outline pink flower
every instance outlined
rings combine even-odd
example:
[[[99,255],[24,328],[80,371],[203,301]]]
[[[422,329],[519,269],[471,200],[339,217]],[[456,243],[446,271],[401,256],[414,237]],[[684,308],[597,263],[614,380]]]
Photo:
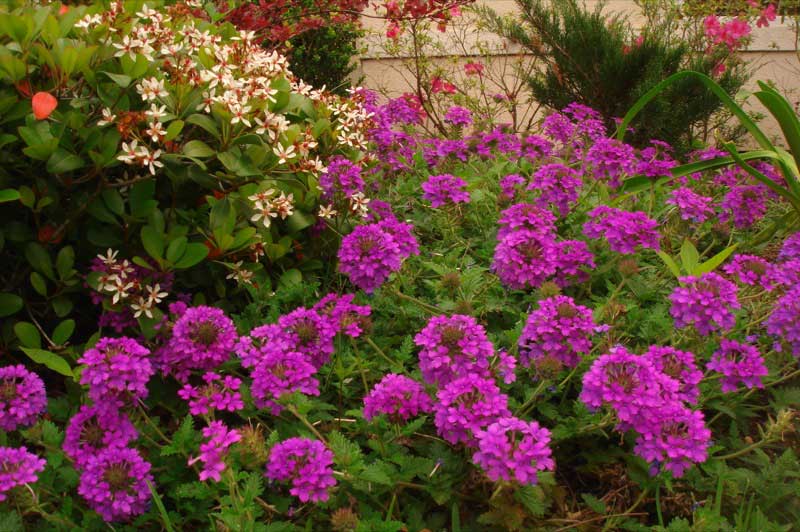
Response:
[[[474,62],[469,62],[464,65],[464,71],[466,75],[481,75],[484,70],[484,66],[482,63]]]
[[[756,23],[757,27],[768,27],[770,22],[776,20],[777,16],[775,4],[770,4],[762,11]]]
[[[456,94],[456,86],[451,83],[444,80],[437,76],[436,76],[431,79],[431,90],[435,95],[435,93]]]

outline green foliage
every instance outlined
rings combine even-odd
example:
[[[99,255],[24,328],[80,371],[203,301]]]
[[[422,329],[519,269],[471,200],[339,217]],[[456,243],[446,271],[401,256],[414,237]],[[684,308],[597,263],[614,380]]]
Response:
[[[609,126],[614,126],[614,119],[623,116],[640,97],[666,77],[685,69],[696,70],[709,75],[722,59],[714,56],[696,54],[689,44],[674,42],[661,35],[658,28],[645,27],[640,37],[635,36],[630,22],[622,15],[610,15],[604,11],[604,3],[599,3],[592,11],[577,0],[552,2],[545,0],[516,0],[522,14],[518,19],[501,17],[487,9],[484,13],[494,31],[518,44],[544,62],[546,68],[531,77],[530,83],[534,99],[553,109],[561,109],[573,102],[584,104],[600,112]],[[694,79],[683,79],[660,94],[631,126],[633,130],[629,137],[633,144],[644,146],[652,139],[664,140],[682,152],[690,148],[695,127],[707,124],[713,114],[722,108],[721,104],[703,84]],[[733,95],[741,88],[746,79],[742,67],[728,67],[718,80],[727,93]]]
[[[357,42],[364,32],[356,25],[342,24],[305,31],[289,40],[289,51],[293,74],[316,87],[326,86],[332,92],[344,95],[351,85],[358,85],[349,78],[358,67],[353,58],[359,53]]]

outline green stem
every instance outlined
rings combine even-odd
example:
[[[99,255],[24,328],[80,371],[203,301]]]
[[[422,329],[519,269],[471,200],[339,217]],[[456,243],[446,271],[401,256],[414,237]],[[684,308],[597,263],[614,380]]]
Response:
[[[327,442],[323,435],[310,423],[306,416],[302,414],[298,411],[294,405],[288,405],[287,410],[295,416],[302,423],[322,442],[327,444]]]
[[[435,315],[442,314],[444,313],[436,307],[422,301],[412,296],[407,295],[403,293],[396,289],[392,289],[392,293],[398,297],[405,300],[415,303],[423,309]]]
[[[656,488],[655,497],[656,508],[659,525],[662,527],[664,526],[663,516],[662,514],[660,502],[660,493],[661,483],[659,482]]]
[[[394,367],[401,367],[401,365],[390,358],[384,352],[368,335],[365,339],[368,344],[381,356]]]
[[[548,383],[550,381],[544,379],[539,382],[531,397],[519,408],[516,415],[521,416],[527,412],[529,408],[533,405],[536,400],[541,392]]]

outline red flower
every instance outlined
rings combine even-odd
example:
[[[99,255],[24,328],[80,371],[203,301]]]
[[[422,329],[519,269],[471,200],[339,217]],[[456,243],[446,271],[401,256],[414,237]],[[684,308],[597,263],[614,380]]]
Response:
[[[48,224],[39,228],[37,236],[38,242],[45,244],[57,244],[62,241],[64,236],[63,231],[56,234],[56,228],[52,225]]]
[[[52,112],[56,109],[58,102],[56,98],[49,93],[40,91],[35,94],[32,99],[32,108],[34,115],[37,120],[43,120],[49,117]]]

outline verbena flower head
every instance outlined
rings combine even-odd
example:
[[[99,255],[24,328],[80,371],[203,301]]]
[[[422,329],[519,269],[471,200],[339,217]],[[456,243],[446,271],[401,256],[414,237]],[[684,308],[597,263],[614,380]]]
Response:
[[[698,194],[688,187],[683,186],[675,189],[670,193],[670,197],[666,201],[666,203],[674,205],[679,209],[681,219],[698,223],[702,223],[714,215],[714,211],[711,206],[712,198]]]
[[[198,456],[190,458],[188,462],[190,466],[199,461],[203,463],[203,467],[199,474],[199,480],[202,481],[212,479],[218,482],[221,480],[221,473],[226,469],[225,458],[228,453],[229,447],[241,440],[241,434],[236,430],[231,430],[221,421],[212,421],[208,426],[202,429],[202,435],[207,440],[200,445]]]
[[[776,348],[780,350],[780,342],[785,342],[790,348],[795,357],[800,358],[800,287],[795,287],[780,298],[775,304],[771,313],[766,322],[766,326],[767,332],[777,338],[776,344]]]
[[[542,166],[533,174],[527,189],[539,193],[535,204],[544,208],[554,207],[562,217],[568,214],[572,205],[578,200],[582,183],[579,172],[562,164],[556,163],[550,163]]]
[[[582,356],[590,352],[592,347],[591,336],[596,332],[597,326],[593,318],[591,309],[581,305],[577,305],[571,297],[559,295],[539,301],[539,308],[530,314],[523,329],[518,342],[520,361],[524,366],[535,365],[553,359],[565,366],[572,368],[578,365]]]
[[[204,415],[218,411],[234,412],[244,408],[244,404],[239,390],[242,383],[241,379],[229,375],[223,376],[214,372],[206,372],[202,378],[204,384],[196,386],[191,384],[185,384],[182,389],[178,391],[178,396],[188,402],[191,415]]]
[[[538,206],[524,203],[520,203],[511,206],[500,213],[498,224],[500,226],[497,237],[499,241],[509,234],[521,230],[525,230],[533,232],[544,237],[554,238],[556,231],[555,225],[556,219],[554,215],[549,211]]]
[[[650,362],[656,370],[675,380],[678,385],[676,395],[677,400],[690,403],[696,403],[699,397],[699,384],[703,377],[703,373],[696,366],[694,353],[680,350],[669,346],[657,346],[653,345],[642,356]]]
[[[100,451],[93,459],[88,462],[80,478],[78,492],[87,502],[88,506],[99,514],[107,522],[124,522],[144,513],[149,507],[151,494],[146,482],[154,482],[150,473],[151,465],[143,459],[138,451],[130,448],[121,449],[112,447]]]
[[[65,437],[62,444],[62,448],[66,456],[73,460],[78,468],[82,469],[104,449],[122,449],[139,436],[133,424],[127,416],[114,408],[109,408],[92,405],[82,405],[78,411],[70,420],[65,430]]]
[[[172,339],[160,350],[162,371],[174,374],[179,380],[185,380],[192,370],[206,371],[214,369],[228,359],[238,338],[233,322],[224,313],[221,309],[205,306],[189,307],[176,322],[172,331]]]
[[[566,287],[578,282],[584,282],[589,280],[589,274],[587,270],[592,270],[595,266],[594,255],[590,252],[586,242],[578,240],[565,240],[556,243],[555,277],[553,281],[561,287]]]
[[[387,374],[373,388],[364,399],[364,417],[369,421],[378,415],[385,414],[395,423],[404,422],[423,413],[431,412],[432,404],[430,397],[426,393],[423,385],[406,376],[397,374]]]
[[[391,234],[383,229],[377,224],[357,226],[352,232],[343,238],[338,252],[339,266],[339,271],[347,276],[354,285],[370,294],[386,281],[390,274],[400,269],[404,257],[397,242]]]
[[[434,404],[435,417],[434,421],[440,436],[452,444],[463,443],[470,445],[475,445],[475,432],[485,428],[490,424],[499,419],[510,415],[507,405],[507,396],[501,392],[493,381],[475,374],[469,374],[451,382],[438,392],[437,396],[438,402]]]
[[[672,396],[677,390],[677,383],[656,370],[647,358],[630,353],[623,346],[615,346],[607,353],[597,358],[583,377],[583,387],[579,398],[590,408],[596,409],[606,404],[616,411],[618,417],[624,426],[630,426],[641,420],[644,412],[660,408],[664,403],[664,397]]]
[[[447,111],[444,117],[444,120],[452,125],[459,127],[466,127],[472,124],[473,121],[471,112],[466,108],[458,106],[451,106]]]
[[[652,464],[656,470],[659,465],[663,465],[664,469],[671,471],[674,477],[679,478],[696,463],[703,463],[707,458],[707,450],[711,442],[711,432],[706,426],[702,411],[690,409],[676,402],[668,407],[660,409],[650,416],[649,429],[641,433],[637,438],[635,449],[636,454]]]
[[[800,232],[797,232],[786,238],[782,245],[781,249],[777,258],[780,261],[788,261],[794,259],[800,259]]]
[[[305,354],[299,352],[284,350],[271,344],[267,344],[262,347],[262,353],[251,373],[252,380],[251,391],[255,405],[259,408],[268,409],[273,415],[277,415],[284,409],[277,401],[285,394],[296,392],[314,396],[319,395],[319,382],[315,377],[317,370]]]
[[[715,370],[722,374],[721,387],[723,392],[734,392],[741,383],[748,388],[763,388],[761,377],[767,376],[769,372],[760,353],[755,346],[724,338],[720,342],[720,347],[712,356],[707,365],[708,369]]]
[[[503,177],[499,180],[499,185],[501,189],[501,193],[504,198],[508,200],[513,200],[517,194],[517,187],[518,187],[526,182],[525,178],[520,175],[521,174],[510,174]]]
[[[671,169],[675,167],[677,163],[669,154],[672,149],[667,144],[660,141],[650,140],[654,146],[640,150],[638,157],[638,163],[636,167],[635,173],[643,175],[647,177],[654,178],[669,176]]]
[[[466,190],[467,182],[460,178],[449,174],[443,174],[439,175],[432,175],[421,185],[424,192],[423,198],[430,201],[433,207],[440,207],[448,204],[469,203],[470,199],[469,193]]]
[[[280,317],[277,323],[291,343],[292,350],[302,353],[317,370],[328,362],[334,350],[334,341],[339,325],[330,317],[321,315],[312,309],[298,308],[290,313]]]
[[[392,237],[398,246],[401,257],[405,258],[411,255],[419,255],[419,244],[413,232],[414,228],[412,224],[400,221],[392,215],[388,215],[383,217],[377,224],[381,229]]]
[[[364,191],[364,180],[361,174],[361,168],[344,157],[338,155],[333,157],[328,161],[326,170],[319,175],[319,185],[323,192],[324,197],[331,200],[338,196],[346,197],[348,198],[354,194]]]
[[[369,317],[371,313],[371,307],[367,305],[357,305],[353,303],[354,295],[350,294],[339,295],[332,293],[324,297],[311,308],[321,316],[328,318],[333,325],[337,327],[337,333],[342,333],[352,338],[358,338],[364,331],[365,327],[369,327]]]
[[[39,415],[47,409],[47,399],[44,384],[40,377],[34,373],[29,371],[22,365],[0,367],[0,429],[7,431],[12,431],[22,426],[28,426],[34,424]]]
[[[485,330],[473,317],[457,314],[450,317],[444,316],[436,316],[431,318],[426,326],[414,338],[414,343],[422,348],[419,354],[420,367],[425,383],[442,386],[458,377],[468,374],[476,374],[488,377],[490,362],[494,349],[486,334]]]
[[[766,273],[763,277],[764,283],[764,287],[768,290],[773,290],[779,287],[790,290],[794,287],[800,284],[800,258],[796,259],[790,259],[783,262],[774,263],[769,265]]]
[[[557,270],[558,247],[552,236],[546,236],[530,230],[518,230],[502,237],[495,248],[492,268],[502,283],[513,289],[537,288],[543,284],[547,279],[555,274]]]
[[[675,288],[670,296],[671,305],[670,312],[674,319],[676,327],[681,328],[693,325],[700,334],[705,336],[714,331],[731,329],[735,324],[736,319],[732,311],[741,307],[737,297],[737,286],[714,272],[709,272],[698,277],[688,276],[678,278],[682,285]]]
[[[650,218],[643,212],[629,212],[602,205],[597,207],[588,213],[591,220],[584,225],[584,234],[591,238],[605,238],[608,242],[611,250],[624,254],[631,254],[635,252],[637,247],[650,248],[656,250],[660,249],[659,241],[661,236],[657,230],[658,222]]]
[[[633,147],[615,139],[607,138],[600,138],[587,151],[583,159],[587,167],[586,173],[601,181],[606,181],[611,188],[618,188],[622,183],[623,178],[636,172],[637,164],[636,152]]]
[[[556,467],[552,457],[552,452],[548,445],[550,441],[550,431],[542,427],[535,421],[526,422],[514,417],[503,417],[492,423],[485,429],[476,432],[477,450],[473,456],[473,461],[485,471],[488,478],[493,481],[515,481],[521,485],[535,485],[537,481],[537,472],[547,470],[552,470]]]
[[[730,262],[722,267],[722,271],[728,275],[736,278],[740,283],[752,286],[760,286],[765,287],[769,286],[768,274],[770,266],[769,262],[758,256],[742,254],[737,254],[732,258]]]
[[[4,501],[7,497],[6,493],[16,487],[37,482],[39,473],[44,470],[47,461],[29,452],[25,446],[17,448],[7,447],[0,447],[0,501]]]
[[[134,401],[148,397],[147,383],[155,371],[150,360],[150,351],[131,338],[124,337],[120,338],[101,338],[94,347],[85,352],[78,362],[85,365],[80,380],[81,384],[89,386],[88,396],[98,403],[117,400]]]
[[[734,186],[724,197],[720,204],[721,212],[719,217],[721,222],[726,223],[732,219],[734,226],[738,229],[745,229],[750,227],[762,218],[766,212],[767,208],[767,189],[761,185],[742,185],[738,186]]]
[[[290,493],[300,499],[302,503],[311,502],[327,501],[329,497],[328,489],[337,484],[333,475],[333,454],[322,442],[305,438],[295,437],[276,444],[270,451],[269,458],[266,468],[266,477],[274,481],[291,482]]]

